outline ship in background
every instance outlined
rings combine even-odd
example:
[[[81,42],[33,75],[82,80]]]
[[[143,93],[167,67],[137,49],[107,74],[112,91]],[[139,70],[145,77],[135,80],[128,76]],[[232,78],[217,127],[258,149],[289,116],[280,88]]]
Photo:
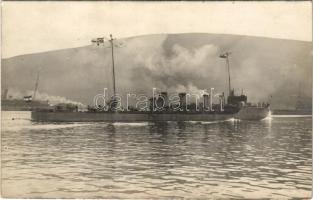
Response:
[[[48,111],[53,109],[53,108],[49,103],[48,101],[42,101],[34,100],[33,101],[32,96],[25,96],[24,99],[15,99],[11,97],[7,98],[6,99],[5,95],[2,95],[1,104],[1,110],[4,111],[43,111],[47,110]],[[7,89],[4,90],[7,91]],[[6,93],[8,92],[3,92]]]
[[[277,109],[273,110],[273,114],[276,115],[312,115],[312,99],[307,97],[303,94],[301,84],[299,84],[298,94],[295,101],[294,108],[292,109]]]
[[[52,122],[116,122],[127,122],[150,121],[207,121],[226,120],[234,118],[245,120],[260,120],[266,118],[270,112],[269,104],[263,104],[253,105],[247,101],[247,96],[243,94],[237,96],[231,87],[231,83],[229,59],[230,52],[223,53],[219,56],[227,61],[226,62],[228,76],[228,92],[227,103],[223,92],[223,94],[219,96],[219,103],[209,105],[208,99],[213,97],[203,94],[203,103],[202,108],[208,108],[210,105],[210,109],[195,109],[195,105],[192,103],[187,104],[186,97],[186,93],[179,93],[179,104],[182,108],[178,110],[174,110],[170,105],[166,103],[168,98],[166,91],[162,92],[157,96],[153,96],[150,100],[149,109],[143,110],[115,111],[116,101],[115,73],[114,64],[114,47],[118,47],[120,45],[115,44],[115,40],[110,34],[110,39],[106,40],[110,43],[112,61],[113,98],[107,103],[108,110],[100,110],[95,107],[89,107],[88,111],[84,112],[80,112],[71,110],[54,111],[50,112],[44,111],[39,111],[33,110],[31,116],[33,121]],[[105,43],[105,38],[98,38],[91,41],[98,46]],[[160,110],[150,109],[158,104],[161,98],[165,106]]]
[[[40,73],[40,68],[37,73],[37,76],[33,93],[33,95],[29,95],[25,96],[22,98],[17,98],[10,96],[8,96],[9,91],[8,87],[4,87],[6,88],[2,91],[1,98],[1,110],[4,111],[51,111],[53,108],[49,103],[48,101],[44,101],[38,100],[36,98],[38,88]]]
[[[48,112],[57,111],[63,111],[65,110],[70,111],[74,111],[78,110],[78,106],[70,103],[59,103],[55,105],[51,105],[48,100],[41,100],[37,99],[37,93],[39,84],[40,74],[41,69],[39,69],[37,73],[37,76],[33,93],[32,95],[27,95],[22,98],[17,98],[10,95],[8,95],[10,90],[6,87],[2,92],[1,97],[1,111],[44,111]]]

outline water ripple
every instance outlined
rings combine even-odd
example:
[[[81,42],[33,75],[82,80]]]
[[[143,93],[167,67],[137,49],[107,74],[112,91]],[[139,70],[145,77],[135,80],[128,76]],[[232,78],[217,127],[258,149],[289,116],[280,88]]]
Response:
[[[311,194],[312,137],[311,133],[312,127],[312,118],[275,118],[258,122],[228,121],[213,123],[174,123],[103,123],[51,124],[24,122],[6,123],[2,133],[2,188],[4,197],[35,198],[112,198],[175,199],[190,198],[205,199],[209,198],[216,199],[272,199],[309,198]]]

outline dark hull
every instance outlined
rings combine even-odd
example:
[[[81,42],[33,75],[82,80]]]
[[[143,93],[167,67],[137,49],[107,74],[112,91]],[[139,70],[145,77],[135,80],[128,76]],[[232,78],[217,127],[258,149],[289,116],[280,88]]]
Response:
[[[125,113],[87,112],[32,112],[31,117],[33,121],[50,122],[134,122],[145,121],[149,122],[158,121],[164,122],[169,121],[219,121],[228,120],[234,118],[245,120],[259,120],[263,119],[268,116],[269,108],[259,108],[247,107],[242,109],[237,113],[230,114],[224,113]]]
[[[23,100],[17,99],[18,100],[15,99],[11,100],[1,100],[1,110],[4,111],[28,111],[45,110],[45,111],[49,110],[53,110],[53,109],[47,102],[39,101],[33,101],[27,102]]]
[[[233,118],[235,114],[211,114],[193,113],[188,114],[166,113],[158,113],[154,114],[148,113],[104,113],[82,112],[32,112],[31,116],[33,121],[54,122],[104,122],[102,121],[109,122],[123,122],[154,121],[212,121],[227,120]]]
[[[275,115],[312,115],[312,110],[274,110],[273,113]]]

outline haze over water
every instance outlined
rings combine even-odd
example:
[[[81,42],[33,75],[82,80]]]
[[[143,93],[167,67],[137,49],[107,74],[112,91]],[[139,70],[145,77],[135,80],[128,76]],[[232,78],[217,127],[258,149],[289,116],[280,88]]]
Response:
[[[277,199],[300,198],[307,199],[311,198],[312,168],[312,117],[276,117],[259,121],[249,121],[200,122],[139,123],[61,123],[56,124],[40,123],[32,123],[23,116],[14,120],[4,114],[2,125],[2,193],[4,197],[29,198],[164,198],[184,197],[189,198],[235,198],[239,199],[264,198]]]

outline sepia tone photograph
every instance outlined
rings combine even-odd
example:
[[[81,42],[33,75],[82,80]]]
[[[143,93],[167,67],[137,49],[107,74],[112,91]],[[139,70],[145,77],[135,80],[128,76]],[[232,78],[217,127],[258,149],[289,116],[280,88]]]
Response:
[[[3,1],[2,5],[1,70],[1,194],[2,198],[33,199],[274,199],[312,199],[312,1],[275,1],[173,2],[115,1]]]

